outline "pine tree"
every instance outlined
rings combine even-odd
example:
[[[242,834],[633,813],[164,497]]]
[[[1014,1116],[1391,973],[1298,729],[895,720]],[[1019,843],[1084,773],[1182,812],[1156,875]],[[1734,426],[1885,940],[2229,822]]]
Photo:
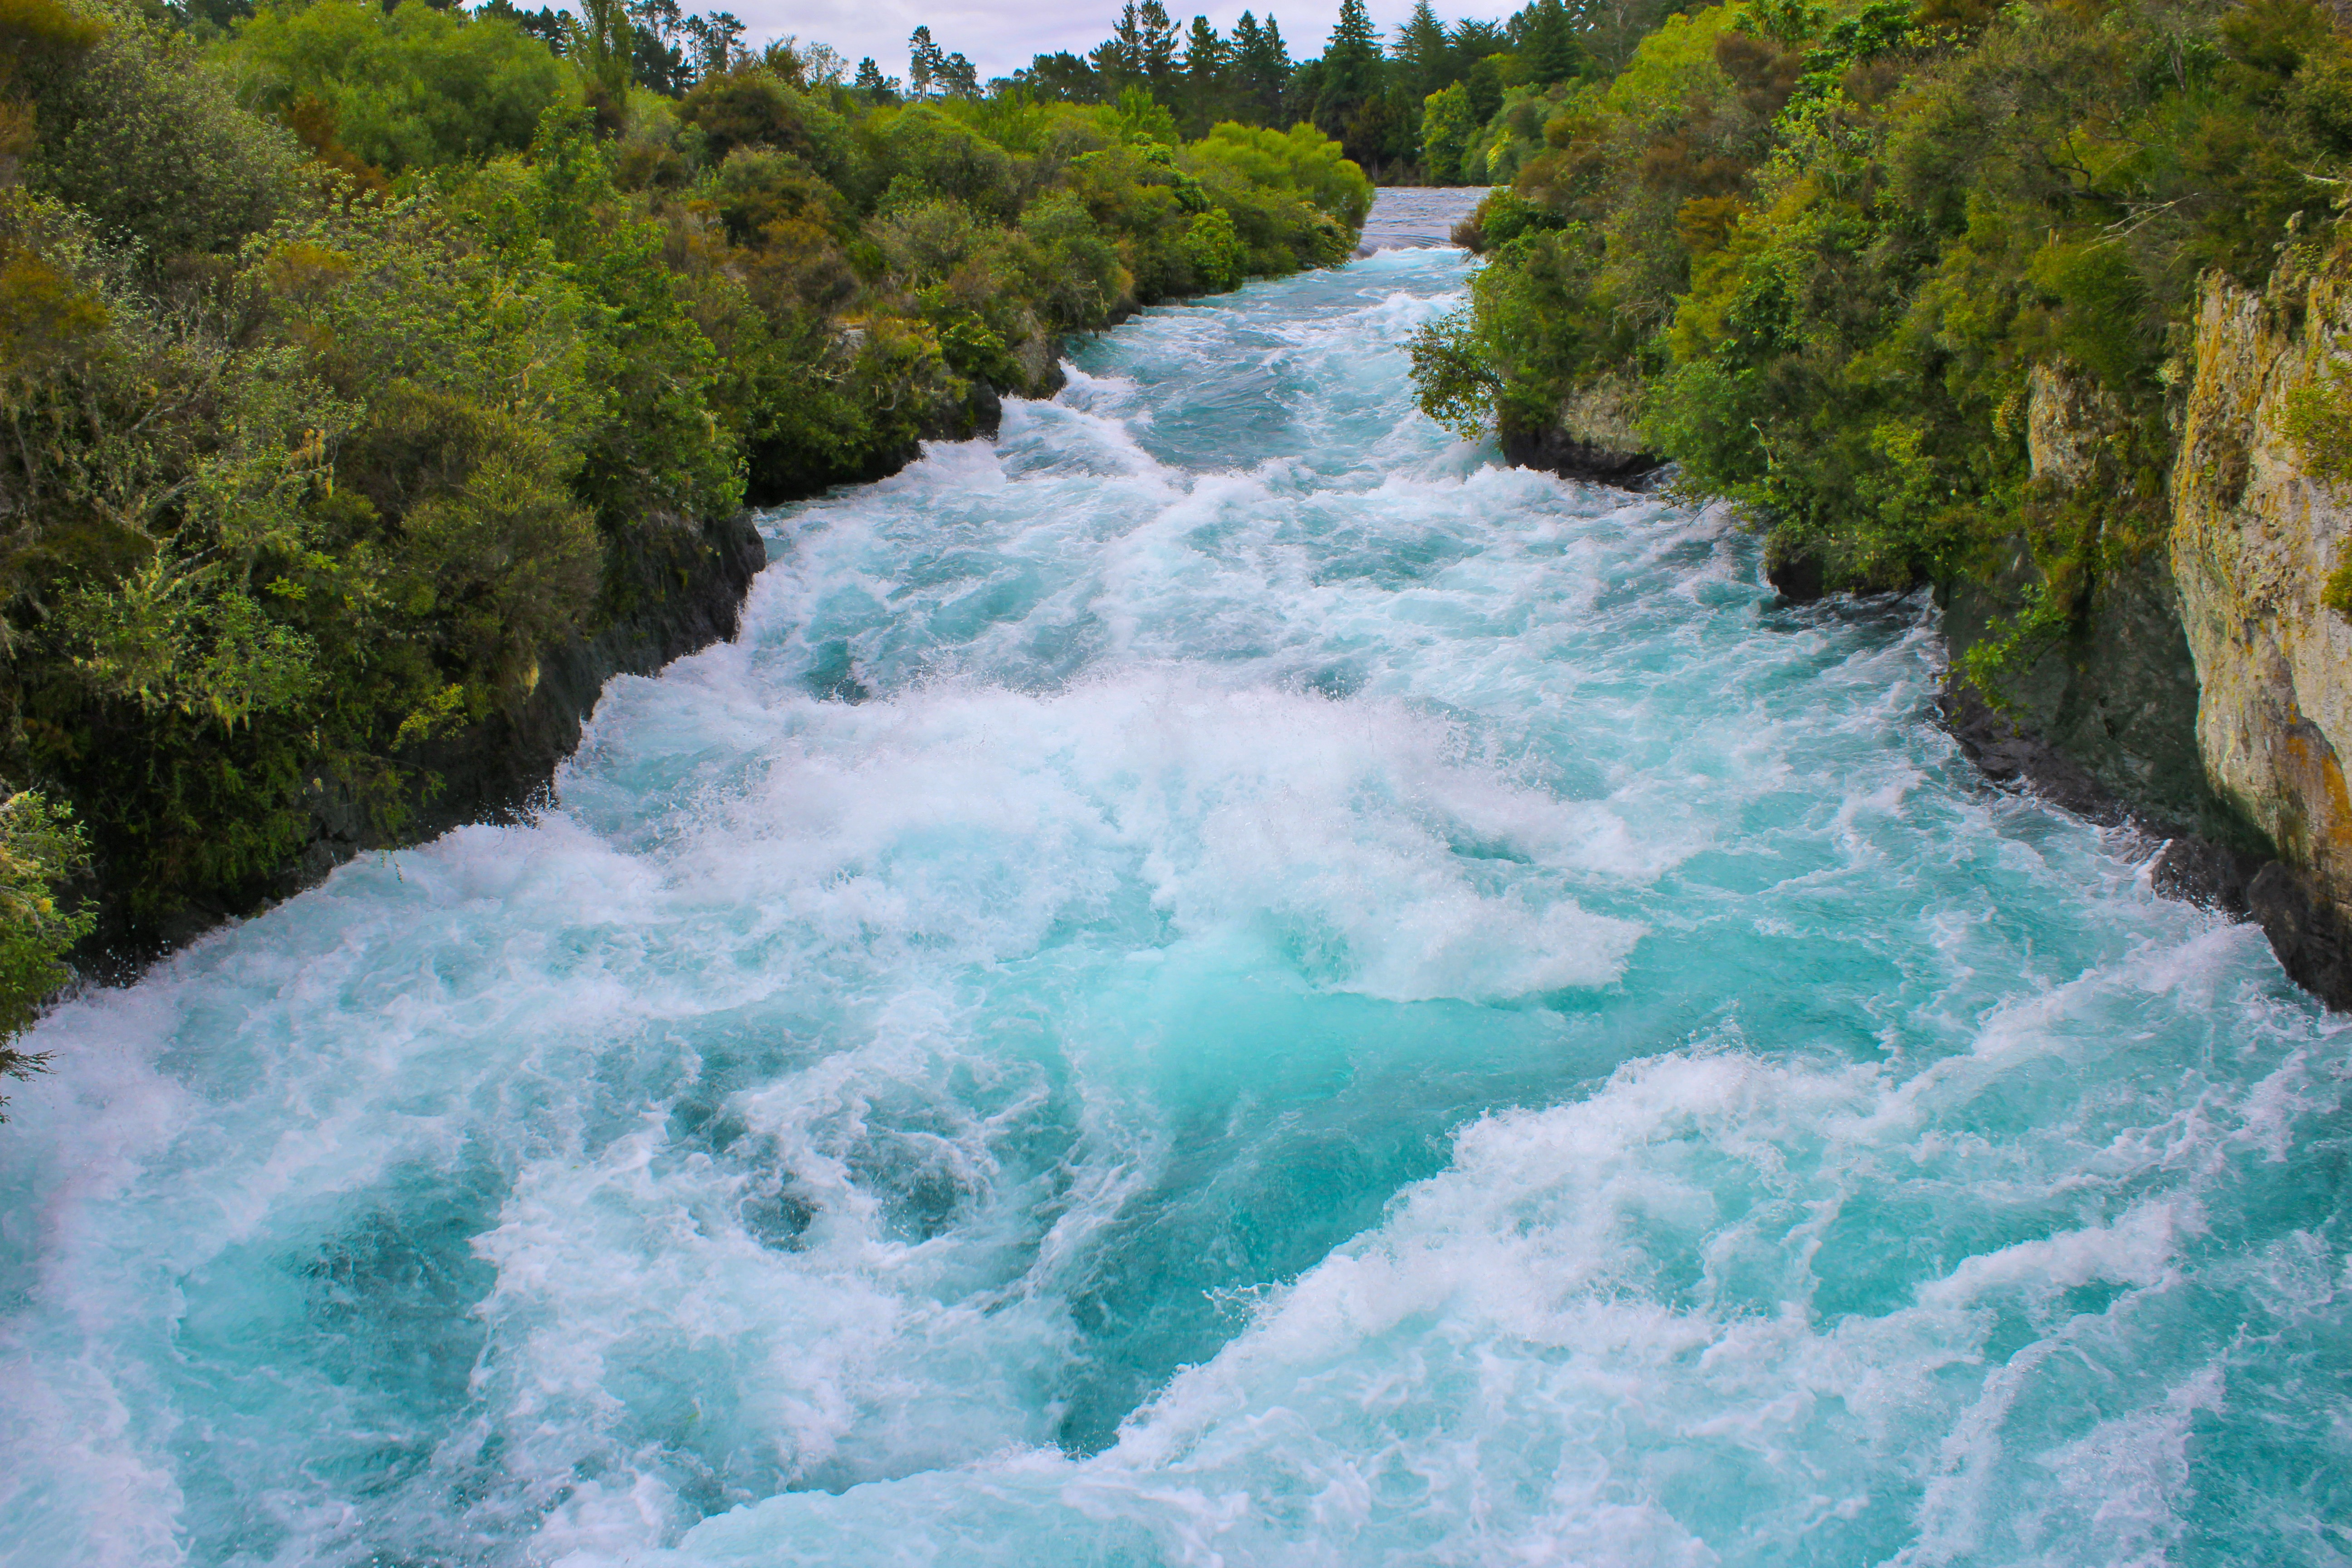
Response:
[[[942,50],[934,40],[928,26],[918,26],[909,38],[910,58],[909,80],[912,95],[919,100],[932,96],[935,89],[944,86],[941,79],[946,64]]]
[[[1416,0],[1414,10],[1399,35],[1393,49],[1394,58],[1402,72],[1406,88],[1417,100],[1444,88],[1455,79],[1452,69],[1452,51],[1445,31],[1428,0]]]
[[[1175,100],[1179,32],[1160,0],[1142,0],[1138,11],[1140,24],[1139,65],[1155,95],[1163,103],[1172,103]]]
[[[1015,79],[1024,85],[1039,100],[1090,103],[1104,101],[1102,77],[1087,61],[1067,51],[1058,51],[1052,55],[1035,55],[1029,68],[1015,73]]]
[[[698,80],[725,74],[743,56],[740,41],[746,29],[744,23],[728,12],[714,12],[687,18],[682,28],[690,43],[689,63]]]
[[[1183,60],[1185,109],[1189,133],[1197,136],[1223,113],[1232,49],[1203,16],[1196,16],[1192,22]]]
[[[900,85],[897,79],[884,77],[874,58],[867,57],[861,59],[853,84],[853,90],[871,103],[896,103],[900,96]]]
[[[1246,9],[1236,22],[1231,42],[1230,84],[1237,115],[1250,123],[1266,123],[1270,118],[1260,89],[1260,76],[1265,56],[1264,37],[1253,14]]]
[[[1270,16],[1263,28],[1247,10],[1234,25],[1233,76],[1242,114],[1253,123],[1279,126],[1283,121],[1284,95],[1291,75],[1291,65],[1276,21]]]
[[[1262,47],[1260,29],[1252,11],[1244,10],[1236,23],[1231,44],[1235,69],[1244,68],[1255,51]]]
[[[1304,117],[1302,110],[1307,103],[1292,91],[1297,70],[1279,30],[1277,20],[1270,12],[1264,24],[1265,48],[1268,62],[1268,123],[1282,128]]]
[[[1341,0],[1340,16],[1322,58],[1325,96],[1351,108],[1378,94],[1382,86],[1383,64],[1379,34],[1370,20],[1364,0]]]
[[[1347,142],[1349,127],[1362,107],[1381,96],[1385,67],[1378,33],[1370,21],[1364,0],[1341,0],[1340,16],[1319,63],[1313,120],[1329,134]],[[1350,144],[1350,156],[1365,150]]]
[[[1581,65],[1583,53],[1563,0],[1536,0],[1522,15],[1528,18],[1519,47],[1531,82],[1545,84],[1565,80],[1576,75]]]
[[[1127,0],[1112,37],[1091,52],[1090,58],[1104,81],[1107,98],[1115,98],[1123,88],[1143,74],[1143,29],[1136,0]]]
[[[1494,23],[1482,20],[1463,20],[1454,25],[1448,36],[1450,79],[1463,80],[1479,60],[1491,55],[1506,52],[1509,47],[1502,28]]]

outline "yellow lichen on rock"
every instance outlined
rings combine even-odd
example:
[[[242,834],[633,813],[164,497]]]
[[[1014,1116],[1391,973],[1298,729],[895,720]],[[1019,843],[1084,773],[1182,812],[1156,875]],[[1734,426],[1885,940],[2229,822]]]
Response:
[[[2339,253],[2311,273],[2286,267],[2266,297],[2219,279],[2209,281],[2196,324],[2195,379],[2188,400],[2173,486],[2172,564],[2200,687],[2198,738],[2212,787],[2271,836],[2286,862],[2305,869],[2339,910],[2352,911],[2352,806],[2340,761],[2352,742],[2352,626],[2321,602],[2326,582],[2352,534],[2352,493],[2316,482],[2286,431],[2289,401],[2352,342],[2346,283],[2352,258]]]

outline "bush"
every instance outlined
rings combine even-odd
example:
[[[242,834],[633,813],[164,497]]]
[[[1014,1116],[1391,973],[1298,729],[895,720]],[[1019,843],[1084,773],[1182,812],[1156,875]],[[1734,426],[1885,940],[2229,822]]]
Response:
[[[247,237],[267,226],[294,200],[299,149],[291,134],[256,123],[240,112],[216,71],[200,59],[187,39],[168,35],[126,8],[102,11],[106,29],[75,70],[54,83],[37,100],[41,137],[31,163],[31,183],[78,208],[98,230],[132,239],[154,267],[176,257],[232,255]]]
[[[319,151],[331,143],[389,173],[479,160],[528,148],[548,107],[579,96],[572,77],[539,41],[505,18],[432,8],[421,0],[406,0],[389,10],[371,0],[315,0],[306,5],[273,5],[256,12],[217,51],[242,84],[247,105],[309,129]]]
[[[35,791],[13,791],[0,797],[0,1077],[27,1078],[46,1066],[47,1057],[13,1049],[13,1042],[34,1022],[48,996],[70,977],[65,954],[89,931],[95,916],[86,907],[68,910],[62,901],[59,885],[88,863],[86,837],[68,807],[53,804]]]
[[[1182,248],[1192,277],[1200,286],[1214,292],[1234,288],[1243,279],[1246,261],[1244,247],[1229,214],[1214,208],[1192,216],[1183,238]]]

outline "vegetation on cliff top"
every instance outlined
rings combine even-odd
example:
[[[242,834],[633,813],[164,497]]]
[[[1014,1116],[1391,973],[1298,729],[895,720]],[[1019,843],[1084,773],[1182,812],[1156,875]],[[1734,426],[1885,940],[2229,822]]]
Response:
[[[467,13],[346,0],[180,16],[112,0],[0,0],[0,1042],[19,1029],[89,926],[91,892],[133,933],[250,902],[280,880],[327,815],[388,840],[437,784],[419,749],[528,698],[543,648],[613,622],[646,581],[705,552],[704,519],[894,467],[922,436],[969,432],[990,390],[1035,394],[1055,384],[1057,342],[1147,305],[1348,256],[1371,195],[1364,176],[1321,132],[1219,122],[1187,142],[1168,109],[1132,85],[1107,104],[850,87],[831,51],[782,45],[749,57],[730,17],[696,18],[693,57],[609,0],[568,25],[499,5]]]
[[[2352,51],[2326,10],[2301,0],[2028,0],[1997,10],[1976,0],[1740,0],[1670,19],[1615,74],[1594,73],[1518,100],[1472,139],[1509,184],[1485,202],[1466,236],[1487,254],[1468,313],[1421,340],[1416,372],[1424,407],[1462,427],[1573,428],[1596,401],[1625,409],[1650,451],[1676,461],[1686,490],[1737,499],[1769,529],[1773,560],[1818,562],[1832,588],[1884,589],[2000,571],[2022,536],[2040,571],[2009,633],[1971,656],[1984,682],[2064,631],[2103,569],[2160,542],[2172,453],[2169,416],[2187,387],[2184,357],[2200,277],[2217,270],[2253,285],[2332,229],[2352,147]],[[2035,375],[2106,434],[2073,486],[2033,479],[2027,418]]]

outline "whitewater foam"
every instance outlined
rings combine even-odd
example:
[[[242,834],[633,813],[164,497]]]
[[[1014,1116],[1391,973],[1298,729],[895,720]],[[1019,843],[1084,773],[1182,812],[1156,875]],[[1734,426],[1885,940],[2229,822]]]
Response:
[[[18,1092],[0,1154],[0,1559],[11,1563],[268,1564],[2339,1563],[2352,1548],[2352,1267],[2342,1205],[2346,1035],[2281,977],[2256,931],[2152,896],[2142,846],[1983,786],[1928,720],[1937,639],[1924,603],[1780,605],[1729,517],[1501,467],[1411,412],[1402,341],[1460,300],[1459,253],[1388,250],[1343,268],[1140,316],[1089,349],[1054,403],[1009,405],[998,442],[939,445],[898,477],[777,511],[740,640],[609,689],[546,814],[373,859],[42,1025],[58,1072]]]

